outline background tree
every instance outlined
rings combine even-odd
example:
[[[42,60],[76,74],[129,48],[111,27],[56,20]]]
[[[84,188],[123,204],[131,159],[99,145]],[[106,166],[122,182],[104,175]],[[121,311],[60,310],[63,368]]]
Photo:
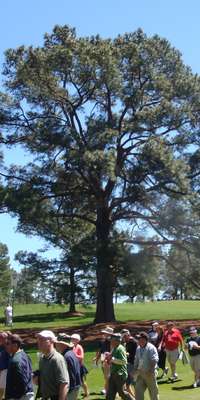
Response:
[[[0,243],[0,302],[4,304],[10,300],[11,281],[11,277],[10,260],[8,254],[8,249],[6,245],[2,243]]]
[[[113,295],[115,280],[113,273],[113,253],[111,249],[112,234],[114,229],[124,229],[123,224],[126,220],[132,230],[134,239],[135,229],[154,229],[158,234],[159,212],[169,198],[177,198],[190,194],[191,167],[189,154],[195,151],[191,145],[195,141],[199,131],[200,81],[198,75],[193,75],[190,69],[183,64],[180,53],[169,45],[167,40],[154,36],[149,38],[140,30],[134,33],[119,36],[115,39],[102,39],[98,36],[87,38],[77,38],[74,30],[66,26],[56,26],[50,35],[46,34],[43,47],[34,48],[21,46],[15,50],[11,49],[7,51],[4,72],[6,91],[1,97],[0,121],[2,128],[2,143],[6,143],[11,147],[19,145],[30,155],[30,161],[24,166],[12,165],[7,171],[2,169],[1,173],[7,185],[1,191],[1,204],[19,217],[19,225],[27,226],[37,224],[41,219],[59,221],[59,226],[72,224],[76,220],[84,221],[95,229],[94,254],[96,258],[97,298],[96,322],[114,320]],[[170,240],[170,232],[162,236],[162,227],[160,227],[161,241]]]
[[[137,252],[127,254],[125,262],[127,266],[120,280],[120,294],[128,297],[132,303],[136,297],[141,297],[144,301],[145,297],[152,299],[157,295],[159,291],[162,287],[161,272],[161,266],[162,260],[154,256],[155,252],[155,246],[146,246],[142,248],[140,247]],[[158,253],[158,249],[156,249],[156,254]]]

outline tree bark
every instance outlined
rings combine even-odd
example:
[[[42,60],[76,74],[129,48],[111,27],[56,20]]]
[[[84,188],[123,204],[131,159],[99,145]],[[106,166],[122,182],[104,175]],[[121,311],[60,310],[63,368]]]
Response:
[[[75,280],[75,275],[73,266],[70,266],[70,295],[69,308],[69,312],[76,312],[75,301],[75,293],[76,289]]]
[[[114,309],[113,300],[113,290],[114,286],[113,282],[112,259],[110,255],[109,246],[109,235],[111,227],[111,223],[109,219],[109,213],[107,207],[101,207],[98,209],[97,216],[96,232],[97,240],[97,269],[96,273],[97,277],[97,303],[95,319],[95,323],[115,321]]]

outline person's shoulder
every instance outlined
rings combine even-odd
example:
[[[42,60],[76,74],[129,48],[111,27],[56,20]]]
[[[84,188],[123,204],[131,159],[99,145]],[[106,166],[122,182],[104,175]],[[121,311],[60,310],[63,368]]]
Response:
[[[181,334],[181,330],[180,332],[179,328],[175,327],[174,326],[173,331],[174,333],[178,333]]]
[[[64,356],[55,350],[52,355],[51,359],[50,360],[52,364],[53,366],[54,364],[54,366],[59,368],[60,365],[62,369],[62,366],[66,364],[66,362]]]
[[[121,352],[127,353],[126,352],[126,350],[123,344],[121,343],[117,346],[116,351]]]
[[[149,350],[156,351],[157,351],[156,347],[154,347],[156,346],[149,342],[147,343],[147,347]]]
[[[60,360],[58,359],[63,359],[63,355],[56,350],[54,350],[52,354],[52,358],[56,359]]]

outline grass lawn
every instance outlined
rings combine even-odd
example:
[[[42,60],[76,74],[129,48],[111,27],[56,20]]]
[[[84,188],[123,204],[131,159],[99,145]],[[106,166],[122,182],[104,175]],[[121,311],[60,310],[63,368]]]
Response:
[[[83,316],[76,316],[72,317],[66,316],[67,306],[51,305],[48,307],[44,304],[30,304],[26,305],[14,305],[14,329],[32,328],[55,327],[67,327],[90,324],[93,321],[95,312],[95,306],[77,306],[77,311],[83,312]],[[157,301],[159,302],[138,303],[132,304],[126,303],[115,305],[116,319],[121,322],[138,320],[139,321],[145,320],[145,321],[157,319],[158,320],[163,320],[200,319],[200,301]],[[3,307],[0,311],[0,330],[3,326],[4,322]]]
[[[179,360],[177,366],[177,371],[179,375],[180,379],[176,382],[172,383],[167,383],[167,380],[165,379],[159,381],[159,386],[160,400],[196,400],[200,398],[200,388],[194,389],[190,387],[193,382],[193,374],[191,370],[189,365],[183,366]],[[89,373],[87,377],[87,381],[90,392],[90,400],[102,400],[106,398],[102,395],[100,395],[100,391],[103,387],[103,380],[101,370],[100,368],[93,368],[92,362],[93,356],[94,358],[96,347],[89,345],[91,347],[85,348],[85,362],[88,369]],[[34,368],[37,368],[37,363],[36,348],[28,349],[28,352],[32,359]],[[149,399],[148,393],[145,394],[145,400]],[[83,398],[80,394],[79,399]]]
[[[16,305],[14,308],[14,322],[13,329],[40,329],[79,326],[92,323],[95,311],[95,306],[77,307],[77,311],[83,312],[84,316],[78,316],[72,317],[66,316],[67,306],[52,305],[48,307],[44,304],[31,304],[29,305]],[[199,305],[200,301],[167,301],[163,302],[157,302],[129,304],[120,304],[115,306],[116,317],[118,321],[124,322],[129,321],[150,321],[155,319],[160,320],[173,320],[190,319],[199,320],[200,316]],[[197,400],[200,396],[200,388],[195,389],[189,388],[193,381],[193,374],[189,366],[183,366],[179,360],[177,371],[181,379],[174,383],[169,383],[165,380],[159,381],[160,400]],[[103,385],[103,380],[100,368],[93,368],[92,364],[92,360],[97,349],[93,343],[84,348],[86,353],[85,362],[89,372],[87,380],[90,392],[90,400],[103,400],[104,396],[99,395]],[[37,369],[37,349],[33,347],[27,350],[32,359],[34,369]],[[4,328],[3,308],[0,312],[0,329]],[[146,395],[145,400],[149,399],[148,393]]]

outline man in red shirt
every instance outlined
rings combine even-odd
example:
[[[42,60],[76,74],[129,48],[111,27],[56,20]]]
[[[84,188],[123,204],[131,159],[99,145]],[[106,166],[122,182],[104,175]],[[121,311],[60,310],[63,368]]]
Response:
[[[174,323],[170,321],[167,323],[167,327],[164,333],[162,345],[164,345],[166,350],[167,359],[171,369],[171,378],[169,379],[173,380],[177,379],[178,376],[176,372],[176,363],[179,357],[179,346],[182,350],[183,348],[183,340],[182,336],[180,332],[177,328],[174,327]]]

